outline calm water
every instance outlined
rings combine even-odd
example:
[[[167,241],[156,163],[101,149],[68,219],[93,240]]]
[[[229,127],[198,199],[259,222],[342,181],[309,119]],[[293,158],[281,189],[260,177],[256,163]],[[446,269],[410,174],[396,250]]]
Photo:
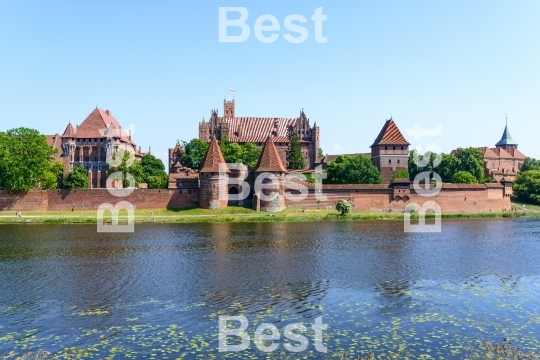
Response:
[[[323,339],[329,350],[325,355],[315,351],[312,330],[308,330],[309,348],[301,354],[286,353],[282,345],[268,358],[333,358],[345,351],[364,356],[371,352],[399,357],[463,358],[478,341],[500,341],[507,336],[524,349],[538,350],[540,342],[540,221],[531,219],[444,221],[441,234],[403,234],[401,222],[225,224],[137,225],[134,234],[96,234],[95,226],[0,225],[0,357],[7,353],[17,356],[42,349],[69,358],[154,358],[158,359],[259,358],[268,356],[251,345],[244,353],[218,353],[218,315],[245,315],[250,322],[250,334],[260,323],[271,322],[281,330],[287,324],[301,322],[308,326],[320,315],[328,326]]]

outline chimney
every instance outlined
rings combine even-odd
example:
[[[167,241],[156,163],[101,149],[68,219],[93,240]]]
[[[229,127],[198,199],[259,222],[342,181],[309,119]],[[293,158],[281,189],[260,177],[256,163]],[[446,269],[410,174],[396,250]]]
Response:
[[[129,140],[131,140],[131,128],[129,131]]]
[[[151,154],[151,147],[149,145],[149,150],[148,154]]]
[[[109,117],[110,115],[110,111],[108,110],[106,110],[106,113]]]
[[[139,146],[139,153],[141,153],[141,146]]]

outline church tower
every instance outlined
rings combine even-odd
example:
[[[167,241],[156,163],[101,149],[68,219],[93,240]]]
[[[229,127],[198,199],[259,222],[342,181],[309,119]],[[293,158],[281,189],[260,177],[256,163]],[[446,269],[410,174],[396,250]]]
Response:
[[[235,116],[235,101],[234,99],[231,101],[224,100],[224,113],[223,117],[226,118],[234,118]]]

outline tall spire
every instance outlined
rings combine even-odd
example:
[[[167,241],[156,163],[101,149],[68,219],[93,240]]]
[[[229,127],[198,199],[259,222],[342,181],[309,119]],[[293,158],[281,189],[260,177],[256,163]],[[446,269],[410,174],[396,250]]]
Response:
[[[496,147],[506,147],[517,148],[518,143],[512,138],[510,133],[508,129],[507,118],[507,114],[506,116],[505,123],[506,123],[504,131],[501,139],[496,145]]]

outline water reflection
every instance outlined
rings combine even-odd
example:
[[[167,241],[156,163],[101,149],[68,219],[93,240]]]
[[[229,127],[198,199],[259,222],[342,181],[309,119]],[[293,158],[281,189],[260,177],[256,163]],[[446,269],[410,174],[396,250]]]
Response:
[[[253,323],[268,322],[279,323],[308,322],[321,315],[329,322],[328,345],[336,352],[346,349],[374,349],[415,358],[428,350],[447,358],[463,344],[477,339],[496,340],[504,334],[519,335],[528,346],[539,345],[535,334],[540,333],[540,307],[537,300],[540,290],[540,265],[536,258],[540,248],[540,227],[538,221],[529,219],[444,221],[441,234],[404,234],[402,223],[394,221],[311,223],[232,223],[165,225],[137,225],[134,234],[96,234],[95,226],[5,225],[0,228],[0,351],[43,348],[56,353],[73,345],[99,358],[112,349],[111,336],[132,356],[146,354],[148,342],[167,343],[168,355],[196,358],[200,355],[216,356],[217,320],[219,315],[246,315]],[[193,343],[199,349],[193,354],[189,349]],[[30,329],[36,338],[25,337]],[[256,354],[253,348],[245,357]]]

